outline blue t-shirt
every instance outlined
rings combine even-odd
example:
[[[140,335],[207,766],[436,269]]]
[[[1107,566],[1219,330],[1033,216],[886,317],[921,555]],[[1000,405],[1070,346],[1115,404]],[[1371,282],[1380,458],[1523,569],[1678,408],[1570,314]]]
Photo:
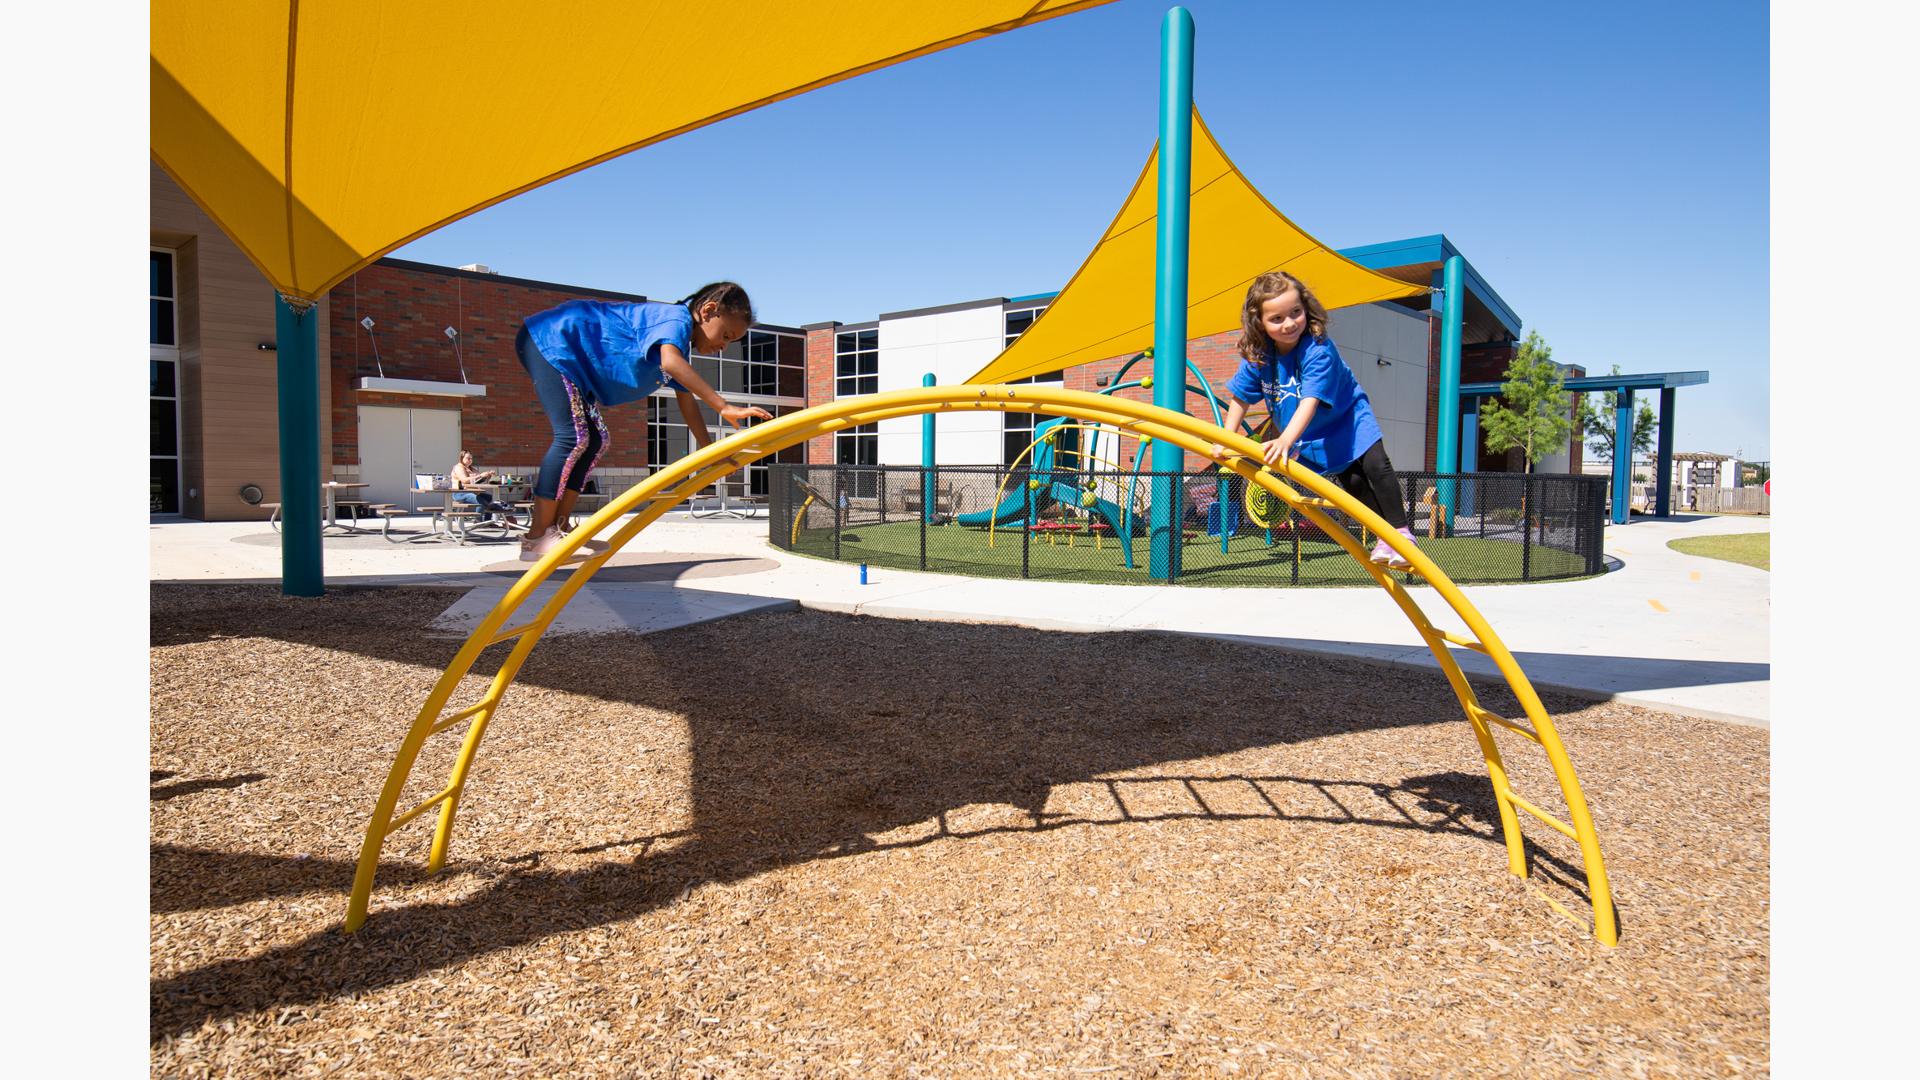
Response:
[[[660,370],[660,345],[672,344],[690,359],[691,312],[680,304],[573,300],[526,318],[525,324],[532,342],[555,368],[600,405],[618,405],[644,398],[665,385],[677,391],[686,389]]]
[[[1304,398],[1316,398],[1321,404],[1297,443],[1299,460],[1321,473],[1339,473],[1384,436],[1372,412],[1368,396],[1331,341],[1323,337],[1304,334],[1294,348],[1283,355],[1269,350],[1264,361],[1258,364],[1243,359],[1227,388],[1236,399],[1250,405],[1265,400],[1277,432],[1287,428]]]

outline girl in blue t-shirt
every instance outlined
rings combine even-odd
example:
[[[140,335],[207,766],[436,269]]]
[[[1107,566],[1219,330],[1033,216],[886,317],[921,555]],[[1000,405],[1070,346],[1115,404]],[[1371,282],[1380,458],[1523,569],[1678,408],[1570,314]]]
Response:
[[[1277,436],[1263,444],[1263,458],[1268,464],[1295,458],[1339,484],[1411,541],[1413,537],[1380,429],[1367,396],[1327,335],[1328,313],[1303,282],[1287,273],[1275,270],[1254,279],[1243,306],[1243,333],[1238,348],[1243,359],[1228,387],[1232,400],[1224,426],[1235,432],[1250,406],[1265,399]],[[1410,564],[1381,539],[1371,550],[1370,560],[1401,568]]]
[[[534,514],[521,548],[522,561],[536,561],[560,545],[566,533],[558,524],[567,520],[588,476],[610,441],[599,408],[644,399],[663,385],[671,387],[697,447],[712,441],[697,402],[705,401],[726,422],[740,428],[748,418],[772,419],[766,409],[730,404],[696,373],[688,359],[696,349],[714,356],[745,335],[755,316],[747,293],[735,282],[708,284],[678,304],[573,300],[527,318],[516,337],[516,351],[552,427],[552,441],[543,458],[534,490]],[[605,551],[604,542],[586,541],[589,551]]]

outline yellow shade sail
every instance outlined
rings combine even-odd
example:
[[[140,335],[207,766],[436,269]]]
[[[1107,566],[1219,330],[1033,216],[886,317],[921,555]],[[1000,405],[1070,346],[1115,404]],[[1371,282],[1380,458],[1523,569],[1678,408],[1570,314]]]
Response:
[[[1237,328],[1246,288],[1262,273],[1282,268],[1305,282],[1328,309],[1415,295],[1430,291],[1377,273],[1349,260],[1312,238],[1264,199],[1226,156],[1196,112],[1193,118],[1189,258],[1188,335],[1198,337]],[[971,383],[1001,383],[1146,350],[1154,341],[1157,221],[1158,151],[1156,147],[1123,207],[1097,246],[1042,315],[1012,346],[967,381]]]
[[[887,0],[730,0],[726,3],[632,0],[546,5],[514,0],[157,0],[151,6],[151,147],[154,158],[285,295],[315,300],[353,271],[424,233],[523,191],[621,154],[777,100],[935,51],[1109,2],[1105,0],[944,0],[926,5]]]

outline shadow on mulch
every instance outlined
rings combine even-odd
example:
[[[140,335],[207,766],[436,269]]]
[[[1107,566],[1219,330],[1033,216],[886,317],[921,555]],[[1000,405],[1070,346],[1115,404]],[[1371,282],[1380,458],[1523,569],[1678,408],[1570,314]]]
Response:
[[[1125,770],[1367,730],[1462,722],[1441,675],[1406,672],[1387,703],[1353,685],[1351,666],[1215,641],[1123,632],[1081,634],[793,612],[737,619],[648,636],[570,637],[533,652],[518,683],[670,711],[685,717],[692,743],[692,826],[661,851],[662,837],[637,837],[569,852],[634,848],[632,860],[569,873],[540,871],[541,851],[508,860],[527,867],[508,874],[453,862],[447,874],[481,873],[486,881],[461,901],[381,908],[380,891],[424,876],[418,865],[381,866],[372,920],[353,936],[332,928],[254,956],[225,960],[152,983],[150,1036],[155,1042],[215,1019],[328,999],[400,983],[499,949],[625,920],[671,903],[693,888],[805,862],[975,835],[1189,818],[1224,821],[1265,818],[1463,835],[1503,845],[1487,776],[1452,772],[1417,775],[1389,784],[1294,776],[1176,775],[1093,780]],[[441,669],[460,643],[424,638],[420,629],[443,604],[414,590],[337,591],[319,600],[291,600],[259,587],[155,587],[151,630],[155,648],[222,637],[262,637]],[[156,845],[153,878],[197,899],[156,910],[185,910],[350,886],[351,862],[215,852]],[[1103,782],[1120,808],[1120,821],[1059,820],[1045,806],[1056,785]],[[1129,786],[1184,782],[1201,810],[1142,815],[1128,811]],[[1025,812],[1024,825],[949,832],[948,812],[980,804],[1007,804]],[[1194,784],[1246,783],[1267,802],[1259,814],[1214,812]],[[1324,795],[1325,810],[1286,813],[1267,793],[1302,784]],[[1533,848],[1535,866],[1584,898],[1582,870]],[[873,837],[935,819],[934,835],[890,843]],[[839,645],[830,656],[810,648],[811,633],[831,622]],[[1513,707],[1487,688],[1489,707]],[[1547,701],[1553,712],[1585,703]],[[1417,820],[1408,805],[1440,819]]]

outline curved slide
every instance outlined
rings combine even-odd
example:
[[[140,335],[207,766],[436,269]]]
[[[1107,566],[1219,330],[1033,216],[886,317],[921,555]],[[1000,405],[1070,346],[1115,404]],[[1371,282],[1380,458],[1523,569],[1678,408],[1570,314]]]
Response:
[[[611,501],[518,579],[461,646],[407,729],[368,822],[343,927],[356,932],[364,923],[386,838],[429,812],[437,819],[426,862],[429,874],[445,867],[459,803],[479,748],[526,658],[563,608],[598,571],[650,524],[712,483],[778,451],[843,428],[929,413],[981,410],[1055,414],[1108,425],[1210,457],[1216,441],[1227,449],[1216,461],[1281,500],[1348,553],[1401,610],[1430,650],[1457,699],[1486,765],[1512,876],[1529,877],[1529,856],[1519,822],[1522,812],[1566,836],[1579,847],[1593,936],[1608,946],[1618,942],[1618,924],[1598,837],[1583,791],[1551,718],[1513,655],[1481,614],[1429,556],[1335,483],[1285,461],[1276,470],[1258,466],[1259,443],[1182,413],[1123,398],[1026,384],[919,387],[844,399],[785,415],[721,439],[662,469]],[[1515,738],[1544,752],[1566,810],[1566,820],[1514,790],[1498,741]],[[462,740],[445,784],[417,805],[401,811],[399,801],[427,739],[452,731]],[[1457,646],[1491,658],[1524,716],[1510,719],[1485,708],[1451,652]],[[1411,565],[1391,572],[1369,560],[1367,550],[1324,511],[1338,509],[1368,527]],[[1465,636],[1438,628],[1394,575],[1416,573],[1465,628]],[[510,645],[477,701],[452,698],[489,649]],[[604,531],[608,548],[572,565],[572,572],[551,591],[541,586]],[[1536,889],[1549,906],[1584,926],[1587,921]]]
[[[1029,509],[1028,491],[1015,484],[1007,484],[1007,492],[998,505],[990,509],[961,514],[955,519],[958,525],[969,527],[997,527],[1010,525],[1024,519]],[[1053,442],[1047,436],[1051,430],[1066,420],[1056,419],[1041,423],[1035,428],[1030,477],[1041,481],[1043,486],[1032,501],[1032,510],[1037,513],[1047,508],[1045,500],[1053,497],[1051,489],[1047,486],[1052,479],[1055,459]]]

